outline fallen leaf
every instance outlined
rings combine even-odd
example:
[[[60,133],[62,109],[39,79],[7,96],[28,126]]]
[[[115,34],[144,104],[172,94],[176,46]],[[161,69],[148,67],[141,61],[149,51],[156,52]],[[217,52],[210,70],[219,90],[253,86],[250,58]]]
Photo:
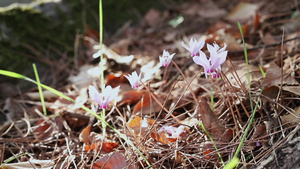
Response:
[[[157,112],[161,110],[161,108],[157,102],[151,96],[151,100],[148,92],[147,94],[145,94],[143,98],[135,105],[133,112],[133,114],[136,114],[141,113],[145,115],[148,115],[154,112]],[[154,97],[156,97],[160,103],[163,103],[163,99],[161,97],[157,97],[155,94]]]
[[[90,145],[89,144],[84,146],[84,150],[87,151],[91,151],[96,149],[100,149],[101,148],[101,152],[109,153],[114,151],[115,148],[119,147],[119,144],[114,142],[105,142],[102,144],[102,148],[101,145],[101,143],[99,142],[95,142],[97,143],[94,143]]]
[[[283,125],[287,124],[290,125],[294,125],[299,123],[300,119],[300,105],[298,108],[297,106],[294,110],[294,112],[292,115],[291,113],[284,115],[280,117]]]
[[[44,120],[39,120],[37,124],[37,128],[33,131],[39,133],[47,132],[46,131],[50,126],[49,122],[48,122]]]
[[[126,77],[123,76],[128,74],[121,73],[123,74],[118,75],[118,76],[115,74],[109,74],[106,79],[106,83],[107,87],[109,85],[113,88],[114,88],[122,84],[123,83],[129,83]]]
[[[300,86],[298,85],[294,86],[282,86],[282,89],[285,91],[287,91],[297,95],[300,96],[300,89],[299,91]]]
[[[158,134],[153,132],[152,131],[151,136],[154,140],[164,144],[168,144],[176,141],[178,139],[176,138],[171,138],[166,136],[166,135],[162,133]]]
[[[119,102],[118,100],[118,106],[126,104],[132,105],[137,103],[137,102],[141,100],[142,97],[148,93],[147,91],[130,90],[129,91],[122,93],[120,100]]]
[[[262,84],[262,85],[267,86],[275,85],[279,85],[281,84],[281,80],[285,85],[299,85],[299,84],[295,79],[290,73],[286,73],[284,70],[282,75],[281,72],[281,68],[274,63],[271,63],[270,66],[265,73],[266,73],[266,77],[263,79]]]
[[[207,102],[207,101],[205,98],[201,97],[199,101],[199,106],[200,106],[198,111],[200,112],[201,116],[201,120],[206,129],[209,133],[213,139],[225,141],[230,141],[232,138],[234,136],[229,134],[231,133],[226,132],[226,128],[224,126],[220,121],[218,118],[211,109]]]
[[[279,90],[280,89],[276,86],[272,86],[264,88],[262,92],[262,96],[265,96],[269,98],[262,97],[262,101],[269,101],[269,99],[274,99],[278,96]]]
[[[72,75],[68,77],[68,81],[69,80],[71,84],[75,84],[78,88],[82,88],[92,83],[94,80],[95,79],[100,77],[102,70],[101,72],[100,66],[86,65],[84,65],[79,68],[79,73],[76,75]],[[104,65],[103,70],[106,70],[107,68],[108,67]]]
[[[155,120],[153,119],[146,118],[142,119],[143,118],[139,116],[135,116],[134,118],[129,121],[127,125],[136,133],[140,133],[143,137],[145,131],[148,127],[148,126],[153,124]]]
[[[126,158],[120,153],[113,153],[115,154],[105,156],[98,160],[96,160],[92,167],[94,169],[116,169],[127,168],[128,163],[126,162]],[[129,166],[128,168],[134,168],[133,166]]]
[[[119,144],[114,142],[104,142],[102,145],[102,149],[100,150],[102,150],[107,153],[108,153],[112,152],[115,148],[119,147]]]
[[[252,146],[259,147],[261,146],[263,142],[262,143],[263,139],[259,140],[258,138],[268,135],[267,134],[266,128],[265,124],[260,124],[256,126],[255,131],[251,139],[256,141],[255,142],[255,143],[252,144]]]
[[[87,145],[91,144],[90,143],[90,139],[91,129],[91,125],[89,125],[83,129],[79,136],[79,140],[82,142],[83,142]]]

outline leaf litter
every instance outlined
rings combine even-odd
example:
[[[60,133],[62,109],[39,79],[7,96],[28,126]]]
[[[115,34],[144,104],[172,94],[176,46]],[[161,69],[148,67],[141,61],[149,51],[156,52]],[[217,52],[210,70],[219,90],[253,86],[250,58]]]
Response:
[[[259,104],[258,113],[242,148],[239,167],[253,168],[299,166],[297,156],[287,163],[282,164],[284,157],[292,153],[282,151],[282,147],[292,147],[292,151],[298,151],[290,141],[300,138],[298,125],[300,121],[299,108],[300,57],[299,52],[299,32],[295,20],[300,17],[294,12],[300,7],[298,3],[287,3],[281,0],[245,3],[237,1],[230,5],[226,0],[220,2],[201,0],[201,2],[185,2],[175,7],[167,6],[165,11],[150,9],[141,23],[135,26],[128,25],[124,28],[103,46],[105,84],[115,87],[121,85],[116,106],[108,106],[106,120],[112,126],[127,136],[144,155],[154,168],[222,168],[222,162],[216,153],[219,152],[226,164],[234,154],[252,114],[251,110],[247,77],[247,72],[241,39],[236,23],[237,18],[242,24],[247,48],[249,52],[250,90],[254,104]],[[46,94],[47,117],[41,113],[41,105],[35,92],[29,92],[14,96],[1,103],[1,117],[8,119],[1,123],[0,151],[1,155],[0,162],[4,163],[15,157],[12,161],[1,168],[19,167],[48,168],[147,168],[147,164],[135,150],[112,130],[108,128],[105,135],[97,120],[72,102]],[[69,75],[69,83],[59,90],[79,103],[92,108],[95,104],[88,96],[89,85],[100,87],[99,58],[92,58],[99,48],[99,33],[87,26],[83,38],[82,49],[88,62],[77,61],[79,68]],[[207,78],[200,71],[200,66],[193,63],[190,55],[181,45],[182,41],[188,42],[192,37],[210,44],[215,42],[221,46],[226,43],[228,52],[227,61],[222,65],[221,80]],[[176,54],[173,59],[191,84],[187,84],[172,62],[166,67],[160,67],[159,59],[164,49]],[[128,81],[124,76],[134,71],[141,73],[142,83],[136,89],[132,89]],[[167,23],[180,15],[185,19],[175,28]],[[201,127],[201,121],[217,146],[218,152],[214,147],[212,142]],[[278,163],[274,164],[266,159],[272,156],[272,152],[276,153]],[[192,94],[196,95],[197,102],[193,99]],[[247,15],[240,16],[246,9]],[[215,14],[207,9],[215,9]],[[202,50],[207,52],[206,44]]]

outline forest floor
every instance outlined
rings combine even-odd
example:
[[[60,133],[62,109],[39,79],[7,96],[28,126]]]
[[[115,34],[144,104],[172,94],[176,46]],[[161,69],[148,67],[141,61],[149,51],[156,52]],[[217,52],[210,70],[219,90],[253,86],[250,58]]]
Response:
[[[101,83],[100,59],[92,56],[100,49],[99,40],[99,32],[86,26],[84,34],[77,34],[74,44],[75,55],[71,59],[64,56],[59,60],[49,62],[54,69],[51,78],[60,85],[57,89],[69,98],[74,99],[76,103],[44,90],[46,112],[44,111],[37,87],[27,91],[15,91],[13,95],[1,101],[0,156],[1,168],[114,168],[223,168],[234,157],[252,116],[255,115],[240,151],[237,156],[240,160],[236,168],[300,168],[300,162],[300,42],[300,1],[275,0],[253,1],[200,0],[183,2],[179,5],[165,3],[166,10],[150,9],[136,25],[127,22],[112,36],[105,35],[103,41],[104,84],[113,87],[120,86],[115,106],[110,105],[106,110],[105,122],[109,125],[104,129],[102,122],[81,106],[85,106],[100,115],[102,111],[96,108],[98,105],[89,97],[89,86],[92,85],[101,91]],[[189,52],[181,44],[188,44],[191,38],[206,41],[202,51],[208,54],[207,45],[216,43],[222,48],[226,43],[228,54],[219,79],[204,76],[201,66],[195,63]],[[133,90],[124,75],[131,74],[134,70],[141,74],[142,85]],[[175,54],[170,64],[165,67],[161,66],[159,59],[164,50]],[[246,58],[241,34],[237,22],[241,23],[247,54]],[[41,76],[41,84],[48,78]],[[51,86],[55,88],[55,82]]]

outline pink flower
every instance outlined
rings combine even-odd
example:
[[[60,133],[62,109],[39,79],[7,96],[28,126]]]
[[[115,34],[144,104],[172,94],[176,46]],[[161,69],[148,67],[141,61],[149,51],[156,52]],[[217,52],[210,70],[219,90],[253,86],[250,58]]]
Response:
[[[182,46],[187,50],[190,52],[192,57],[197,56],[198,56],[198,52],[202,49],[205,43],[206,42],[202,41],[198,42],[195,38],[191,38],[189,44],[189,46],[183,42],[182,41]]]
[[[170,55],[170,53],[169,52],[164,50],[163,53],[163,55],[159,57],[160,62],[162,66],[168,66],[172,59],[175,54],[176,53],[174,53]]]
[[[141,72],[139,76],[137,74],[135,70],[133,73],[132,71],[132,75],[128,74],[129,75],[123,75],[126,77],[130,83],[133,89],[134,88],[138,88],[139,86],[141,76]]]
[[[102,109],[106,109],[111,102],[117,97],[120,86],[119,86],[114,89],[113,90],[111,86],[106,86],[104,85],[102,89],[102,93],[100,94],[97,89],[93,86],[89,86],[89,95],[91,98],[93,100],[99,104],[99,108]],[[114,105],[116,103],[115,101]]]
[[[220,47],[215,43],[212,45],[214,46],[207,44],[207,48],[210,54],[210,58],[208,60],[205,53],[201,51],[199,51],[200,56],[193,57],[194,62],[204,67],[204,72],[207,79],[207,75],[211,75],[214,78],[220,78],[221,66],[226,60],[227,55],[228,51],[225,51],[225,50],[227,46],[228,45],[224,44],[224,47],[220,49]]]
[[[180,126],[177,128],[178,127],[168,126],[162,126],[159,131],[160,132],[164,132],[164,131],[171,135],[171,137],[176,138],[177,138],[182,134],[186,132],[184,129],[184,126],[182,125]]]

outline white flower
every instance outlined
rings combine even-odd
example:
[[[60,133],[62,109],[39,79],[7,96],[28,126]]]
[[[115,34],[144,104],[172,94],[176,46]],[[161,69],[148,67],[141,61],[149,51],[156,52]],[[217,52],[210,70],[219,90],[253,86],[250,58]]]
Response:
[[[113,90],[111,86],[106,86],[104,85],[102,89],[102,93],[100,94],[97,89],[93,86],[89,86],[89,95],[91,98],[93,100],[99,104],[99,108],[102,109],[106,109],[111,102],[117,97],[120,86],[119,86],[114,89]]]
[[[159,57],[160,62],[162,66],[168,66],[170,63],[172,59],[175,54],[176,53],[174,53],[170,55],[170,53],[168,51],[164,50],[163,53],[163,55]]]
[[[134,88],[138,88],[139,86],[140,81],[141,77],[141,72],[139,76],[138,75],[136,71],[135,71],[131,73],[133,74],[132,75],[128,74],[129,75],[124,75],[128,80],[130,83],[133,89]]]
[[[192,57],[197,56],[198,56],[198,52],[202,49],[205,43],[206,42],[202,41],[198,42],[195,38],[191,38],[189,44],[190,45],[188,45],[183,42],[182,41],[182,46],[187,50],[190,52]]]
[[[226,60],[227,55],[228,51],[225,51],[225,50],[227,46],[228,45],[224,44],[224,47],[220,49],[220,47],[215,43],[212,45],[214,46],[207,44],[207,48],[210,54],[210,58],[208,60],[205,53],[201,51],[199,51],[200,56],[193,57],[193,61],[197,64],[198,64],[204,67],[204,72],[207,79],[207,75],[212,75],[213,78],[219,78],[220,76],[221,70],[221,66]]]

